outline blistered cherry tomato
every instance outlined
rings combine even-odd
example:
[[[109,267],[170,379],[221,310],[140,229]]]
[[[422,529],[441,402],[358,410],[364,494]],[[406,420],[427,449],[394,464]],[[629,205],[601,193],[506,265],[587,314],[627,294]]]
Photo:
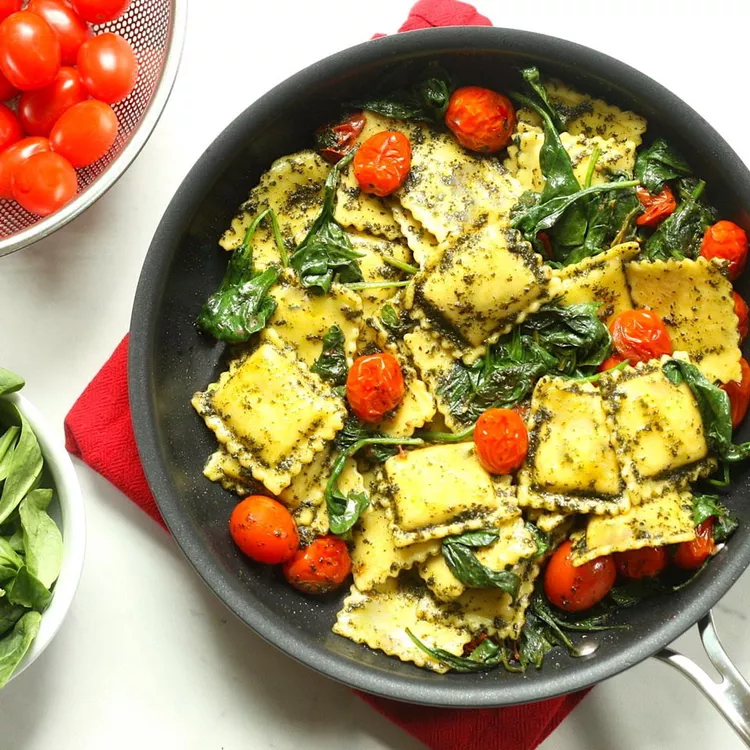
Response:
[[[651,193],[640,185],[636,189],[636,194],[638,199],[645,211],[636,218],[635,223],[639,226],[655,227],[663,220],[674,212],[677,206],[677,203],[673,193],[667,184],[662,191],[655,195]]]
[[[80,17],[86,22],[94,24],[102,24],[116,19],[125,13],[131,3],[131,0],[71,0],[71,4]]]
[[[619,574],[624,578],[634,580],[657,576],[665,569],[669,561],[668,555],[665,547],[645,547],[637,549],[614,553],[614,560]]]
[[[29,137],[21,140],[0,153],[0,198],[7,199],[13,199],[12,182],[13,174],[19,165],[35,153],[50,150],[48,139],[40,137]]]
[[[730,401],[732,425],[735,429],[744,419],[750,405],[750,366],[744,358],[741,358],[740,362],[742,374],[740,382],[732,381],[720,387],[727,392]]]
[[[401,402],[405,393],[405,384],[399,362],[393,355],[387,352],[357,357],[349,371],[346,384],[346,395],[352,410],[363,421],[373,423],[380,422],[386,414],[396,408]]]
[[[41,88],[52,83],[60,67],[60,43],[52,27],[42,17],[28,11],[19,11],[7,17],[0,25],[0,70],[14,87],[21,90],[31,90]]]
[[[92,35],[88,26],[65,0],[30,0],[26,10],[35,13],[45,19],[55,32],[60,42],[61,58],[61,65],[75,65],[78,51],[83,42]]]
[[[671,339],[668,331],[661,318],[656,313],[643,309],[634,309],[621,312],[610,322],[610,329],[613,345],[617,352],[632,364],[643,362],[666,355],[671,355],[673,351]]]
[[[14,98],[20,91],[11,84],[2,72],[0,72],[0,101],[4,102]]]
[[[50,134],[50,141],[52,149],[66,158],[76,167],[88,166],[106,154],[115,142],[118,130],[118,119],[110,106],[97,100],[86,100],[65,111],[54,125]]]
[[[329,123],[319,128],[315,135],[316,145],[321,156],[330,163],[336,163],[352,150],[357,138],[366,124],[366,118],[364,112],[354,112],[339,123]]]
[[[12,182],[13,197],[24,209],[41,216],[49,215],[71,200],[77,192],[77,179],[75,171],[69,162],[58,154],[41,150],[19,164],[13,173]]]
[[[492,90],[475,86],[458,88],[451,96],[445,118],[445,122],[460,144],[468,149],[483,153],[492,153],[498,151],[508,145],[516,125],[516,117],[514,105],[504,96]]]
[[[19,100],[18,111],[20,122],[27,134],[39,136],[49,136],[53,127],[62,114],[76,104],[87,99],[88,94],[82,85],[77,71],[71,67],[61,67],[53,83],[46,87],[34,91],[24,92]]]
[[[315,539],[308,547],[299,549],[293,557],[283,565],[283,572],[288,582],[295,588],[307,594],[324,594],[336,589],[344,582],[351,572],[352,563],[346,543],[337,536],[329,535]]]
[[[409,140],[404,134],[394,131],[381,131],[368,138],[358,149],[353,160],[353,169],[360,188],[363,192],[382,197],[391,194],[403,185],[408,175],[411,164],[411,146]]]
[[[23,136],[23,130],[17,116],[11,109],[4,105],[0,104],[0,151],[10,146],[20,140]]]
[[[123,99],[133,91],[138,75],[138,63],[132,47],[122,36],[112,33],[105,33],[94,37],[83,43],[78,52],[77,64],[83,85],[94,98],[109,103],[114,103]]]
[[[714,518],[710,517],[696,527],[696,539],[679,544],[673,559],[674,564],[681,568],[688,570],[695,570],[701,567],[706,560],[712,555],[715,549],[713,534]]]
[[[746,265],[748,249],[748,240],[746,232],[736,224],[725,220],[721,220],[706,229],[700,250],[700,255],[708,259],[717,258],[728,260],[729,279],[735,280],[741,275]]]
[[[477,421],[474,432],[475,449],[480,462],[488,472],[499,475],[512,473],[520,467],[526,457],[528,450],[528,435],[526,427],[519,413],[511,409],[491,408],[482,413]]]
[[[299,539],[296,525],[288,509],[278,501],[263,495],[250,495],[236,505],[230,517],[229,526],[230,535],[235,543],[243,553],[255,561],[267,564],[280,564],[292,558],[299,548]]]
[[[0,0],[0,22],[10,15],[21,10],[22,4],[22,0]]]
[[[597,372],[604,372],[614,368],[626,361],[623,356],[615,352],[603,361],[597,368]]]
[[[544,589],[547,597],[553,605],[567,612],[576,612],[588,609],[603,599],[610,591],[616,581],[616,566],[611,555],[602,556],[575,568],[572,562],[571,557],[572,543],[567,539],[553,554],[549,560],[544,574]]]
[[[734,309],[738,319],[738,329],[740,336],[740,343],[743,343],[747,336],[750,329],[750,326],[748,318],[749,314],[748,306],[742,297],[735,291],[733,291]]]

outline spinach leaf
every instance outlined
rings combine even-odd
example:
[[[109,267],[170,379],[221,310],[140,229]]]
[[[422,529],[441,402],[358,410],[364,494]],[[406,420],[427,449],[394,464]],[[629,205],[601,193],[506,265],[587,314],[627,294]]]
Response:
[[[553,607],[541,592],[537,590],[530,605],[533,612],[539,617],[549,624],[553,624],[557,628],[568,631],[589,632],[603,631],[617,629],[629,629],[629,625],[610,625],[611,613],[607,612],[583,617],[573,617]]]
[[[46,511],[53,495],[51,489],[38,489],[29,493],[19,505],[19,509],[26,563],[30,573],[38,579],[47,589],[57,580],[62,562],[63,548],[62,536],[58,527]]]
[[[348,371],[345,349],[345,338],[339,326],[334,324],[323,337],[323,351],[312,366],[311,370],[335,386],[343,386],[346,382]]]
[[[738,462],[750,458],[750,442],[735,445],[732,441],[731,409],[728,394],[706,378],[695,365],[676,359],[669,359],[661,368],[672,383],[678,384],[685,382],[689,387],[695,398],[700,412],[707,441],[712,451],[722,460],[728,463]]]
[[[341,170],[349,164],[357,151],[353,150],[331,168],[324,185],[324,196],[322,209],[306,236],[290,256],[290,264],[299,274],[302,285],[319,293],[327,293],[335,279],[344,283],[359,282],[364,280],[357,259],[362,255],[353,249],[347,233],[334,218],[336,191]]]
[[[495,540],[485,533],[475,533],[443,538],[442,549],[443,557],[454,576],[467,587],[474,588],[498,588],[506,592],[515,600],[520,586],[520,579],[517,574],[510,570],[496,571],[483,565],[471,549],[487,545],[488,539]]]
[[[718,214],[716,209],[702,201],[701,197],[705,187],[705,182],[686,177],[678,182],[677,191],[681,201],[675,211],[663,221],[645,243],[643,253],[646,258],[654,260],[697,258],[706,228],[716,221]]]
[[[389,332],[399,337],[402,336],[418,325],[416,321],[410,319],[405,310],[397,311],[395,307],[389,304],[385,304],[380,312],[380,322]]]
[[[0,439],[0,481],[4,480],[7,476],[10,466],[13,453],[20,428],[16,426],[10,426]]]
[[[527,520],[525,523],[526,528],[532,536],[537,546],[537,550],[533,557],[537,558],[542,556],[550,550],[551,546],[549,535],[541,530],[531,521]]]
[[[406,633],[415,645],[425,653],[458,673],[466,673],[486,671],[495,668],[506,661],[508,657],[506,648],[497,644],[491,638],[485,638],[467,657],[457,656],[441,648],[432,648],[426,645],[413,634],[411,630],[407,628]]]
[[[644,187],[651,193],[655,195],[662,191],[666,182],[675,178],[689,176],[692,172],[689,165],[680,153],[663,139],[659,138],[653,142],[651,146],[638,152],[636,157],[635,168],[635,175]]]
[[[339,451],[345,451],[358,442],[364,439],[383,438],[387,436],[380,434],[370,425],[351,415],[345,421],[343,428],[339,431],[334,439],[334,447]],[[377,462],[382,463],[392,456],[397,454],[399,450],[399,445],[381,444],[369,444],[368,451],[369,456]]]
[[[21,389],[25,384],[24,379],[12,372],[3,368],[0,368],[0,396],[15,392]]]
[[[5,585],[6,597],[11,604],[15,604],[39,611],[43,611],[48,605],[52,597],[51,592],[31,573],[26,565],[22,565],[13,579]]]
[[[6,684],[25,655],[34,639],[38,633],[41,620],[41,615],[37,612],[31,611],[23,615],[15,625],[12,632],[0,640],[0,688]]]
[[[7,539],[0,537],[0,582],[3,582],[15,576],[20,568],[24,563],[23,559],[15,551]]]
[[[719,496],[703,494],[695,494],[693,498],[693,519],[696,527],[710,517],[714,517],[713,536],[715,542],[725,542],[736,530],[739,524],[737,520],[720,501]]]
[[[415,83],[407,88],[399,88],[382,95],[359,101],[351,105],[357,108],[372,111],[390,118],[404,120],[427,121],[442,126],[452,91],[455,87],[451,77],[440,66],[432,64],[418,78]]]
[[[628,608],[637,604],[642,600],[658,594],[664,593],[669,589],[657,578],[643,578],[614,586],[607,596],[607,600],[611,601],[617,608]]]
[[[229,343],[238,343],[246,341],[255,333],[263,329],[276,308],[276,301],[267,294],[278,278],[279,271],[271,267],[258,274],[254,272],[251,240],[261,221],[269,219],[277,229],[275,215],[272,209],[266,209],[253,220],[246,233],[242,245],[232,253],[224,277],[218,290],[211,295],[205,303],[196,321],[200,329],[220,340]]]
[[[38,441],[26,419],[13,405],[7,402],[2,402],[2,410],[12,415],[14,421],[20,421],[20,435],[8,463],[7,474],[0,497],[0,523],[4,522],[16,508],[26,494],[35,487],[39,480],[41,473],[43,461]]]
[[[553,104],[541,80],[541,76],[538,68],[535,66],[520,70],[522,77],[527,85],[539,99],[539,104],[536,106],[542,106],[548,114],[554,128],[559,132],[565,130],[566,124],[558,109]]]
[[[15,624],[28,609],[19,605],[14,605],[8,602],[6,597],[0,598],[0,637],[6,634]]]
[[[546,654],[558,644],[555,638],[549,633],[549,629],[544,622],[539,619],[531,612],[527,612],[526,620],[521,631],[518,648],[518,660],[524,670],[530,663],[537,669],[541,669]]]

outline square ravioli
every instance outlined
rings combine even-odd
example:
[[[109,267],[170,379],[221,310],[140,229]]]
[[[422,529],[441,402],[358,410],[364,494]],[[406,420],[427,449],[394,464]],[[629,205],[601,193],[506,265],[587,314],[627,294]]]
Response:
[[[702,258],[690,259],[627,263],[626,272],[635,306],[648,308],[659,314],[668,330],[675,351],[684,351],[709,380],[724,383],[741,380],[739,337],[731,284],[717,263]]]
[[[589,302],[595,302],[601,305],[598,315],[607,326],[612,318],[621,312],[633,308],[633,303],[627,281],[624,264],[638,255],[641,247],[635,242],[629,242],[617,246],[597,255],[552,272],[561,282],[559,302],[564,305]]]
[[[600,392],[593,383],[545,376],[538,382],[533,393],[529,418],[529,448],[527,458],[519,474],[518,505],[569,513],[618,513],[629,509],[629,500],[621,477],[618,461]]]
[[[601,376],[599,382],[622,472],[633,505],[659,493],[669,484],[692,481],[713,471],[716,462],[709,457],[701,414],[691,391],[686,383],[673,384],[663,372],[663,359]]]
[[[278,337],[271,336],[252,353],[237,362],[204,392],[196,393],[191,403],[227,450],[276,496],[288,485],[304,465],[310,463],[342,427],[347,410],[341,398],[335,395],[329,385],[312,373]]]
[[[416,275],[413,287],[407,288],[404,298],[404,307],[414,309],[414,314],[449,340],[460,354],[475,347],[481,355],[483,344],[495,341],[530,312],[534,312],[557,289],[552,284],[550,269],[542,264],[542,260],[520,236],[519,232],[488,224],[477,230],[462,235],[446,246],[439,262],[429,270]]]
[[[616,517],[606,516],[591,517],[584,531],[573,535],[571,559],[574,565],[581,565],[597,557],[613,553],[639,549],[648,546],[660,546],[688,541],[695,539],[692,494],[669,487],[663,494],[632,508],[627,512]]]
[[[435,445],[406,452],[388,459],[384,465],[386,482],[381,485],[381,492],[385,495],[396,546],[402,547],[424,540],[441,538],[468,530],[496,526],[519,513],[508,477],[494,478],[482,467],[475,453],[473,442],[455,444]]]

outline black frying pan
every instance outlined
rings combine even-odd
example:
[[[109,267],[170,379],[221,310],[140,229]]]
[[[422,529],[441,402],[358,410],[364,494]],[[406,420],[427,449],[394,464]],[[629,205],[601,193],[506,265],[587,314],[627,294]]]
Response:
[[[750,563],[750,516],[743,507],[750,485],[748,469],[738,469],[727,504],[745,522],[696,583],[675,594],[650,600],[617,616],[634,627],[602,634],[595,654],[576,660],[556,650],[542,669],[522,676],[499,670],[483,675],[434,675],[330,633],[342,596],[309,599],[291,589],[275,570],[248,562],[230,541],[226,521],[237,499],[201,476],[203,461],[215,447],[215,440],[188,404],[192,393],[214,380],[222,368],[223,347],[199,335],[192,324],[204,300],[219,284],[228,258],[215,244],[249,190],[276,157],[310,146],[313,129],[338,113],[341,102],[366,94],[392,65],[437,60],[465,81],[506,91],[511,80],[517,85],[516,68],[531,63],[588,91],[648,117],[650,129],[671,139],[688,155],[697,173],[707,180],[712,200],[730,217],[750,228],[750,173],[717,132],[687,105],[654,81],[610,57],[572,43],[537,34],[497,28],[460,27],[411,32],[368,42],[330,57],[291,77],[247,109],[214,141],[183,182],[164,215],[144,263],[132,316],[129,371],[132,412],[141,458],[162,515],[192,565],[228,607],[266,640],[315,670],[356,688],[403,701],[454,707],[498,706],[541,700],[592,685],[656,654],[689,672],[697,684],[704,680],[696,667],[664,647],[707,614]],[[747,740],[750,688],[723,658],[711,624],[706,618],[703,633],[712,658],[728,676],[729,690],[716,688],[712,697]]]

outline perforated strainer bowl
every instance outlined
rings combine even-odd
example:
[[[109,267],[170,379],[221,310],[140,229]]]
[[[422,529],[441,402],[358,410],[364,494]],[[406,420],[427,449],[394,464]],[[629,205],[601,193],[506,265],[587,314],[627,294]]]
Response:
[[[93,27],[95,33],[110,31],[120,34],[132,45],[139,63],[139,73],[135,88],[129,96],[113,106],[119,121],[119,132],[114,146],[103,158],[88,167],[78,170],[79,191],[75,198],[52,215],[42,218],[28,212],[14,201],[0,200],[0,256],[14,252],[49,235],[79,215],[103,195],[123,174],[146,143],[166,104],[174,82],[184,41],[187,12],[187,0],[134,0],[127,12],[113,22]]]

